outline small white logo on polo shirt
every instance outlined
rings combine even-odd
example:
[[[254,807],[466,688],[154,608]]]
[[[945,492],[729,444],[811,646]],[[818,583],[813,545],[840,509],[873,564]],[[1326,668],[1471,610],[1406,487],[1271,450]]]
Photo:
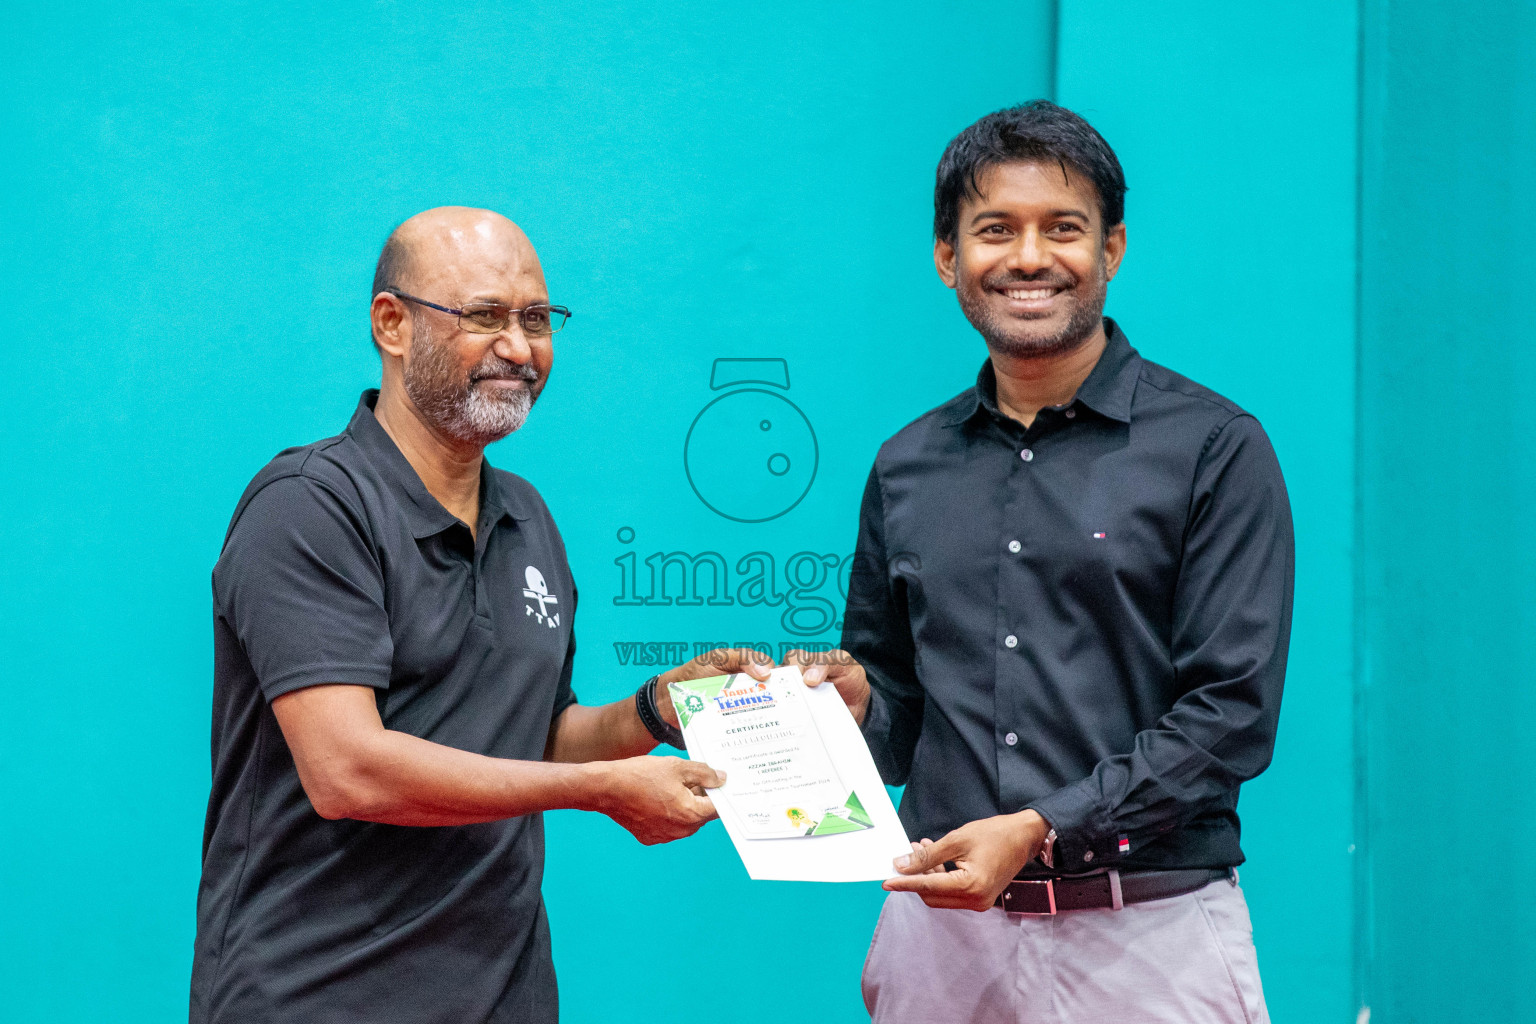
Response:
[[[525,571],[526,588],[522,592],[530,602],[525,608],[525,615],[534,616],[537,622],[544,624],[551,628],[557,628],[560,623],[560,616],[558,611],[551,612],[549,607],[558,605],[558,598],[550,593],[548,586],[541,572],[530,564]],[[537,602],[536,610],[532,602]]]

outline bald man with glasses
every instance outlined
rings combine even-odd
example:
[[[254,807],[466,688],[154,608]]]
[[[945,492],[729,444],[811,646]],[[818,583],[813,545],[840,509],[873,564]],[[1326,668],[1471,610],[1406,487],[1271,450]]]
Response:
[[[685,837],[715,815],[703,791],[723,781],[707,764],[644,756],[662,741],[682,746],[666,683],[740,670],[766,675],[747,652],[715,651],[644,683],[634,697],[596,708],[578,705],[571,689],[576,591],[558,530],[537,491],[521,477],[490,467],[482,450],[522,426],[552,369],[552,338],[571,312],[550,302],[538,256],[516,224],[491,211],[446,207],[412,217],[392,233],[378,262],[371,308],[372,334],[382,360],[382,386],[364,393],[346,430],[335,437],[282,452],[256,476],[238,503],[214,572],[215,640],[212,789],[206,818],[190,1010],[192,1023],[555,1021],[557,994],[542,896],[543,810],[569,807],[605,813],[647,845]]]

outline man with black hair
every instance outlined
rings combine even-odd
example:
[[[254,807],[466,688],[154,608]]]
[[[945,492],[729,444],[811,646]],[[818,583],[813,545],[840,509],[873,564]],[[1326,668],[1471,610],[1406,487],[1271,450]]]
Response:
[[[984,117],[952,140],[938,167],[935,201],[935,267],[989,350],[974,387],[916,420],[882,445],[864,494],[841,656],[794,654],[810,685],[832,682],[858,721],[887,783],[906,786],[900,810],[915,850],[899,860],[864,971],[865,1000],[876,1022],[1267,1022],[1245,900],[1238,886],[1238,786],[1267,767],[1274,743],[1290,628],[1294,547],[1288,499],[1273,449],[1256,419],[1226,399],[1140,356],[1102,307],[1126,249],[1123,172],[1111,148],[1083,118],[1042,100]]]

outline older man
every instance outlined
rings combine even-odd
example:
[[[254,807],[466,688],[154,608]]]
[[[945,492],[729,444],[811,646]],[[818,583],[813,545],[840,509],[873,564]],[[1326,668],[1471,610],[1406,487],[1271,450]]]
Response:
[[[417,215],[393,232],[379,260],[371,308],[373,337],[382,358],[382,387],[364,394],[343,434],[279,454],[250,484],[236,508],[214,576],[215,634],[213,782],[206,823],[190,1013],[192,1022],[525,1022],[557,1019],[556,988],[541,890],[543,809],[574,808],[605,812],[647,844],[688,836],[715,814],[703,791],[721,780],[704,764],[644,756],[661,738],[681,743],[664,683],[753,666],[733,652],[716,652],[644,684],[634,698],[598,708],[577,705],[571,689],[576,591],[558,530],[532,485],[485,462],[483,448],[521,426],[552,368],[551,338],[569,312],[551,303],[536,253],[517,225],[490,211],[446,207]]]

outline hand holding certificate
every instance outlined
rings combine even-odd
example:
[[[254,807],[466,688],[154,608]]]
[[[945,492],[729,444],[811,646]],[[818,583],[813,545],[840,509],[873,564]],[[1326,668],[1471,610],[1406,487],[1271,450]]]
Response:
[[[777,668],[763,681],[744,674],[674,682],[668,685],[692,758],[701,760],[727,775],[724,786],[707,791],[752,879],[819,881],[881,880],[891,876],[893,859],[912,850],[856,724],[832,687],[807,688],[797,667]]]

